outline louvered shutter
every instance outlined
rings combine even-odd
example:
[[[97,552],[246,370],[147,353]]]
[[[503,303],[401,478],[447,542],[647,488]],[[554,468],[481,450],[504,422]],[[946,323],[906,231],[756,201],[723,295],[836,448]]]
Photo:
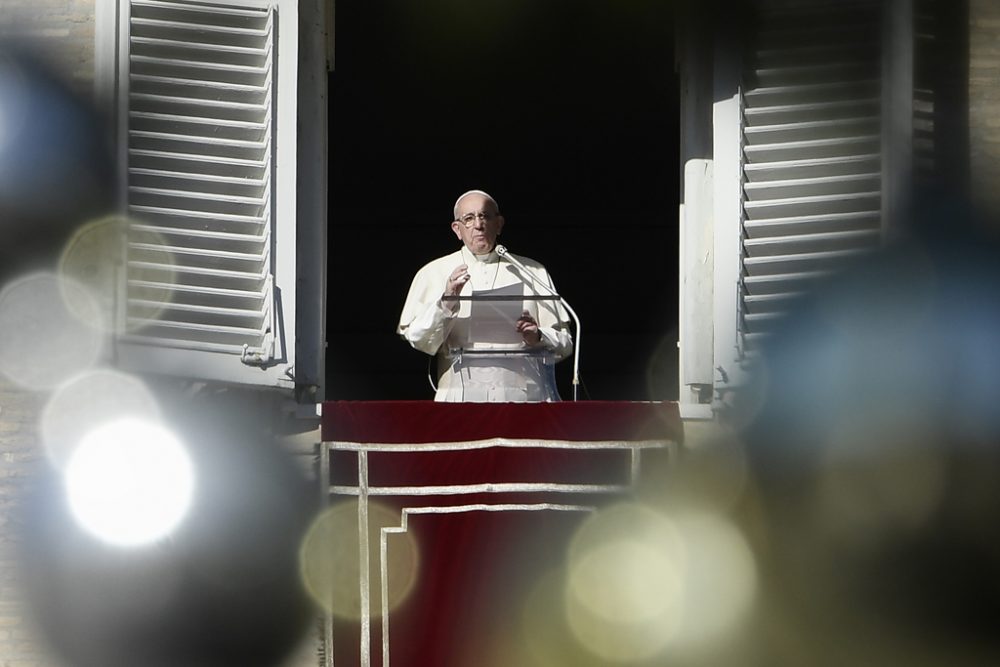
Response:
[[[879,244],[881,237],[881,158],[880,15],[877,3],[769,3],[763,3],[744,69],[742,103],[743,204],[741,273],[739,283],[739,340],[742,354],[752,354],[794,298],[813,280],[842,265],[845,259]]]
[[[120,25],[119,124],[125,175],[128,218],[123,290],[119,311],[119,356],[124,366],[197,378],[270,385],[292,385],[293,349],[285,343],[294,339],[295,149],[295,40],[286,38],[285,69],[278,70],[278,5],[246,2],[178,2],[171,0],[128,0]],[[294,34],[294,11],[280,17]],[[285,154],[283,178],[278,175],[279,154]],[[278,240],[291,261],[279,261]],[[278,132],[280,119],[291,131]]]

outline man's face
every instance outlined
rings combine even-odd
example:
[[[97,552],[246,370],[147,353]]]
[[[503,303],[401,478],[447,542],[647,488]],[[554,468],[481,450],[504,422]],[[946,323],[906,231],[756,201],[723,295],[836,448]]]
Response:
[[[504,225],[504,218],[498,214],[496,206],[490,199],[478,194],[470,194],[462,199],[459,204],[457,220],[452,223],[452,229],[456,235],[472,253],[479,255],[488,253],[495,247],[496,239]]]

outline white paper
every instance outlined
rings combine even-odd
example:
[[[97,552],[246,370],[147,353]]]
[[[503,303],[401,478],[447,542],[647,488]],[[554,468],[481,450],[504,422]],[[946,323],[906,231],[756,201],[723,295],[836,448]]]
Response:
[[[520,298],[484,301],[480,300],[471,300],[471,311],[469,325],[469,340],[473,348],[503,346],[501,347],[520,346],[523,340],[521,335],[516,329],[516,323],[524,311],[524,301]],[[515,284],[504,287],[473,292],[473,298],[487,296],[523,297],[523,285]]]

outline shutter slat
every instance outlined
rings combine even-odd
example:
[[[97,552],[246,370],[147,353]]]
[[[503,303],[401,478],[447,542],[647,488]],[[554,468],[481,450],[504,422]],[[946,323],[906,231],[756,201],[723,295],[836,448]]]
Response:
[[[867,79],[862,81],[821,83],[767,87],[752,89],[745,92],[745,99],[748,106],[773,106],[795,104],[808,104],[849,99],[869,99],[879,93],[879,84],[877,79]]]
[[[748,126],[797,122],[807,122],[811,120],[831,120],[854,116],[860,112],[864,116],[872,116],[878,111],[880,100],[876,96],[865,99],[840,99],[831,101],[795,104],[787,104],[768,106],[758,106],[745,109],[745,119]]]
[[[230,195],[225,195],[214,193],[195,192],[164,188],[139,187],[134,186],[129,188],[130,192],[137,195],[159,195],[165,197],[185,200],[192,199],[204,199],[220,204],[240,204],[258,206],[266,205],[266,192],[259,196],[253,197]]]
[[[861,136],[794,141],[766,144],[749,145],[743,150],[747,159],[752,162],[766,162],[854,156],[880,151],[880,137],[876,133]]]
[[[207,341],[200,341],[188,339],[180,340],[153,336],[148,334],[142,337],[131,335],[121,337],[124,342],[167,348],[173,348],[187,350],[195,350],[207,352],[229,354],[237,354],[243,347],[232,344],[218,344]]]
[[[203,162],[222,167],[244,167],[262,169],[268,166],[268,154],[256,159],[251,159],[198,154],[194,153],[180,153],[173,151],[156,150],[137,148],[129,148],[129,158],[147,158],[157,160],[172,160],[188,162]]]
[[[818,281],[829,276],[830,271],[809,267],[813,270],[786,273],[782,273],[746,276],[743,281],[749,295],[780,294],[788,294],[802,292]]]
[[[218,223],[236,223],[240,225],[252,225],[260,227],[268,223],[267,218],[260,216],[253,216],[215,213],[203,211],[173,209],[161,207],[138,205],[130,205],[128,210],[154,216],[159,221],[171,220],[195,222],[199,224]],[[184,224],[182,221],[177,224]]]
[[[137,288],[170,292],[176,295],[186,293],[194,295],[247,300],[262,299],[265,291],[250,291],[207,286],[195,287],[167,282],[160,282],[148,280],[129,279],[128,284]]]
[[[852,250],[841,251],[833,250],[827,251],[793,254],[778,256],[754,257],[748,257],[744,259],[744,266],[750,276],[800,273],[813,269],[835,269],[843,265],[844,261],[857,256],[859,252]]]
[[[873,211],[880,209],[881,191],[871,191],[837,195],[796,197],[744,202],[744,209],[749,220],[762,218],[768,219],[852,212]]]
[[[751,313],[745,315],[747,322],[753,325],[758,325],[754,328],[759,328],[760,324],[775,323],[785,314],[781,312],[771,311],[773,312]]]
[[[190,197],[148,197],[140,193],[129,193],[135,203],[134,207],[137,211],[144,207],[165,209],[171,211],[170,217],[176,217],[179,211],[183,211],[189,215],[197,214],[204,219],[213,219],[233,221],[240,217],[247,218],[257,218],[264,224],[268,223],[265,206],[257,205],[246,205],[212,199],[195,200]]]
[[[137,168],[129,170],[129,180],[135,187],[168,186],[172,189],[210,194],[254,197],[258,197],[267,183],[262,179],[256,179],[251,175],[245,179],[229,179],[217,178],[210,174],[201,180],[186,174],[179,174],[175,172],[150,169]]]
[[[179,229],[171,227],[158,226],[135,223],[130,228],[137,231],[163,235],[174,235],[232,242],[244,243],[248,242],[259,243],[266,241],[268,237],[265,233],[258,235],[248,234],[228,233],[215,230],[187,229]]]
[[[130,174],[137,176],[149,176],[157,179],[157,182],[170,182],[170,179],[193,179],[203,183],[214,183],[230,185],[234,184],[245,185],[249,187],[260,188],[267,182],[264,178],[256,179],[214,174],[205,174],[193,175],[188,172],[173,171],[140,167],[133,167],[128,170]]]
[[[270,107],[270,99],[266,100],[253,102],[179,96],[166,93],[152,92],[130,92],[130,97],[138,101],[148,102],[155,107],[161,105],[175,105],[193,112],[203,110],[207,115],[214,109],[218,109],[236,112],[246,112],[256,114],[265,113]]]
[[[249,272],[184,265],[177,265],[168,263],[144,261],[135,261],[128,264],[132,267],[167,273],[187,274],[191,276],[200,276],[209,278],[232,279],[257,282],[266,278],[269,273],[266,268],[259,272],[253,273]],[[192,285],[188,282],[184,284]]]
[[[817,215],[791,217],[779,219],[770,219],[748,220],[743,223],[747,238],[766,238],[774,236],[786,236],[796,234],[805,234],[880,228],[880,211],[863,211],[846,213],[825,213]]]
[[[208,324],[178,320],[160,319],[152,322],[135,319],[131,322],[135,325],[142,325],[152,331],[158,331],[170,338],[170,330],[181,330],[187,332],[196,340],[201,340],[221,342],[226,339],[230,339],[262,336],[264,332],[262,327],[254,327]]]
[[[215,17],[227,15],[237,17],[260,18],[262,12],[258,9],[247,9],[229,6],[211,5],[200,5],[187,3],[183,4],[166,0],[132,0],[133,8],[144,8],[169,10],[175,12],[179,10],[192,13],[209,13]]]
[[[213,34],[225,36],[236,36],[254,38],[265,38],[269,33],[271,27],[252,28],[240,27],[233,25],[220,25],[216,23],[206,23],[169,20],[137,17],[133,16],[131,24],[134,29],[143,29],[153,32],[181,33],[186,32],[193,32],[192,41],[201,42],[206,34]]]
[[[147,84],[152,87],[162,87],[166,89],[185,87],[185,88],[196,87],[211,89],[219,94],[224,93],[249,93],[261,96],[266,95],[270,87],[266,82],[259,84],[243,84],[222,80],[192,77],[188,78],[184,77],[138,74],[134,74],[130,77],[134,83]]]
[[[787,311],[792,303],[801,298],[804,292],[800,291],[778,293],[757,295],[747,295],[744,299],[744,303],[746,307],[746,311],[749,315],[753,315],[765,313],[783,313]]]
[[[803,178],[784,180],[768,180],[756,183],[749,183],[744,186],[745,194],[749,200],[754,201],[795,197],[826,196],[855,193],[859,190],[876,190],[880,185],[881,173],[868,173],[864,174],[813,178]]]
[[[167,312],[176,311],[240,319],[250,319],[256,321],[262,316],[259,310],[231,308],[218,306],[206,306],[195,304],[187,304],[170,301],[159,301],[144,299],[129,299],[130,305],[160,312]]]
[[[786,86],[797,83],[810,84],[819,81],[848,81],[861,80],[871,75],[870,65],[861,58],[850,58],[855,55],[843,53],[840,56],[849,56],[837,61],[829,61],[821,63],[804,64],[791,61],[776,66],[755,69],[753,73],[755,84],[760,87]]]
[[[745,240],[744,245],[748,257],[757,257],[816,252],[832,249],[866,249],[879,240],[880,232],[876,230],[866,230],[808,234],[801,234],[786,236],[773,236],[768,238]]]
[[[186,135],[136,130],[130,133],[133,138],[151,140],[181,144],[187,143],[199,145],[218,147],[239,148],[258,151],[268,148],[269,141],[266,137],[261,140],[246,140],[196,135]]]
[[[262,289],[257,291],[230,289],[144,280],[130,280],[129,285],[133,292],[136,302],[147,302],[145,312],[157,312],[157,310],[148,310],[151,304],[175,304],[178,308],[198,306],[213,309],[253,312],[259,318],[266,311],[265,302],[267,295],[266,285],[262,285]]]
[[[253,121],[244,121],[228,119],[207,118],[203,116],[166,113],[160,113],[133,111],[129,113],[131,119],[167,123],[182,124],[203,125],[213,128],[230,128],[236,130],[262,131],[267,129],[269,124],[268,119],[264,119]]]
[[[267,62],[253,65],[184,59],[174,59],[152,55],[138,55],[134,54],[129,57],[134,67],[138,65],[167,70],[188,70],[206,72],[216,72],[225,74],[236,73],[254,75],[266,75],[269,70]]]
[[[822,139],[849,138],[862,134],[877,134],[880,120],[876,115],[848,118],[751,126],[745,128],[744,135],[747,142],[752,145],[763,144],[773,144]]]
[[[238,260],[252,262],[259,262],[265,257],[265,253],[241,253],[232,251],[210,250],[203,248],[192,248],[180,246],[170,246],[146,243],[129,242],[129,248],[134,251],[147,251],[166,252],[176,256],[208,257],[213,259],[232,260]]]
[[[877,153],[860,155],[852,155],[836,157],[780,161],[773,161],[756,164],[747,163],[744,167],[744,173],[750,184],[768,181],[819,178],[879,173],[880,157]]]
[[[224,345],[240,346],[242,341],[263,338],[264,330],[247,327],[236,327],[220,325],[208,325],[178,321],[158,320],[152,322],[139,318],[130,318],[129,322],[132,328],[138,329],[144,337],[166,339],[174,338],[183,341],[207,342]]]

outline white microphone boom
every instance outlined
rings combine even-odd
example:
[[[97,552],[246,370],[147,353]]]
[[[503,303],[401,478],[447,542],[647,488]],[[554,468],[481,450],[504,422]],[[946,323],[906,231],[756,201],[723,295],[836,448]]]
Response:
[[[567,301],[547,284],[539,279],[528,267],[511,255],[505,246],[497,244],[495,248],[497,254],[516,266],[529,276],[533,282],[542,287],[550,294],[557,298],[573,318],[576,329],[576,335],[574,343],[574,361],[572,382],[573,386],[573,400],[576,401],[578,397],[579,375],[579,359],[581,335],[581,327],[579,317]]]

